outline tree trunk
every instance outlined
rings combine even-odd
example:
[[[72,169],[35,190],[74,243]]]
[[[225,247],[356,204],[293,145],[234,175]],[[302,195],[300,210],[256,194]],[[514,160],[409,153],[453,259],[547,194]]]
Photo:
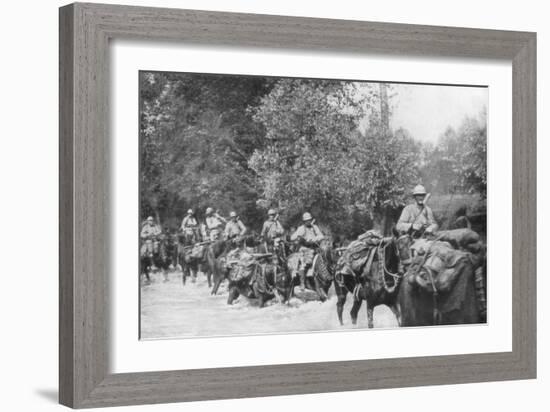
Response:
[[[380,107],[381,121],[381,125],[384,135],[387,135],[389,131],[389,106],[387,90],[387,86],[384,82],[379,84],[380,96]]]

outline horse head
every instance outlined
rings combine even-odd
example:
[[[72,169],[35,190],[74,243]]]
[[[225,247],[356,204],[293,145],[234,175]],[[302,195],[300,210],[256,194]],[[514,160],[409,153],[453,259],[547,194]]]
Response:
[[[397,249],[400,264],[406,267],[412,262],[411,246],[413,242],[413,238],[409,232],[403,233],[397,231],[395,227],[392,229],[393,237],[393,241]]]

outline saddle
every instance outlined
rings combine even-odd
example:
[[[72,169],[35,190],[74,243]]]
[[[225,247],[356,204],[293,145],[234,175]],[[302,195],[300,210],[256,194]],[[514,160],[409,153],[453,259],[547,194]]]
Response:
[[[371,265],[376,252],[376,248],[382,239],[382,236],[377,231],[371,230],[359,236],[357,240],[353,241],[347,248],[338,262],[337,272],[358,276],[360,275],[367,264]]]
[[[458,267],[460,262],[469,261],[468,253],[454,248],[450,243],[438,240],[432,241],[421,239],[414,243],[411,249],[416,253],[409,272],[418,276],[413,280],[421,286],[431,290],[435,287],[438,292],[447,292],[451,290],[454,285],[459,272]],[[424,275],[429,275],[427,280]],[[433,286],[431,283],[433,278]]]

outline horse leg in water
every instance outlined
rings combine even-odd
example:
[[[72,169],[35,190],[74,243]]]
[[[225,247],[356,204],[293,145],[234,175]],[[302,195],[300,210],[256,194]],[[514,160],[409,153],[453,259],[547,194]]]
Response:
[[[210,287],[212,287],[212,271],[208,270],[207,269],[206,275],[209,288]]]
[[[362,299],[360,298],[356,298],[354,301],[352,308],[350,312],[351,318],[352,320],[352,324],[355,325],[357,324],[358,313],[360,308],[362,304]]]
[[[340,325],[343,325],[343,310],[346,300],[347,294],[347,290],[336,282],[335,283],[335,289],[337,296],[337,305],[336,305],[338,320],[339,318]]]
[[[141,262],[141,266],[142,272],[145,276],[148,283],[151,281],[149,271],[150,270],[149,265],[150,265],[149,260],[148,258],[142,258]]]
[[[188,275],[189,277],[189,269],[187,265],[183,263],[182,264],[182,284],[185,285],[186,283],[186,279]]]
[[[195,283],[197,279],[197,270],[196,266],[192,263],[191,262],[189,269],[189,271],[192,283]]]
[[[373,315],[374,307],[367,301],[366,305],[367,313],[368,324],[368,328],[372,328],[374,327],[373,320]]]
[[[227,303],[229,305],[231,305],[236,298],[238,298],[239,294],[240,294],[238,289],[236,286],[232,286],[229,291]]]
[[[220,267],[216,266],[215,266],[212,273],[214,280],[214,285],[211,291],[211,295],[216,295],[220,286],[223,281],[227,276]]]
[[[319,297],[322,303],[326,301],[328,297],[324,287],[322,286],[320,280],[316,277],[318,276],[314,276],[313,281],[314,285],[314,289],[319,296]]]
[[[389,305],[390,309],[396,318],[399,327],[400,325],[401,327],[401,320],[400,309],[397,304],[395,305]]]

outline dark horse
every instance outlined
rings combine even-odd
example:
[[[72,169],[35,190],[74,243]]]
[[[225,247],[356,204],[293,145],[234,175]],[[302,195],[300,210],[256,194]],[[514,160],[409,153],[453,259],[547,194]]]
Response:
[[[257,298],[261,309],[269,300],[276,298],[281,303],[286,303],[290,297],[292,282],[291,276],[285,266],[281,264],[276,258],[275,260],[269,255],[265,255],[267,257],[258,259],[252,264],[248,276],[244,276],[240,278],[234,278],[229,273],[229,291],[227,303],[232,304],[235,299],[240,295],[244,295],[248,298]],[[243,270],[239,266],[234,266],[229,271],[236,271]]]
[[[201,240],[195,232],[180,232],[178,235],[178,261],[182,270],[182,282],[184,286],[188,277],[191,277],[192,281],[195,282],[199,271],[204,252],[206,245],[197,245],[195,244]]]
[[[306,289],[314,291],[322,302],[326,301],[328,297],[328,292],[332,284],[334,277],[334,269],[336,261],[335,252],[329,239],[323,239],[317,247],[311,268],[306,275],[305,284]],[[294,287],[299,285],[300,281],[298,272],[301,256],[300,252],[294,252],[287,257],[287,267],[292,279],[291,293],[293,293]]]
[[[474,274],[474,264],[468,253],[455,249],[448,243],[436,240],[428,244],[428,250],[422,255],[410,256],[410,265],[400,286],[397,298],[397,302],[401,315],[402,326],[423,326],[479,323],[483,321],[478,306]],[[431,261],[432,256],[431,252],[433,247],[441,248],[445,254],[445,263],[440,271],[434,271]]]
[[[396,236],[380,239],[378,245],[372,245],[368,257],[360,273],[355,273],[345,261],[346,257],[341,257],[337,265],[338,269],[335,278],[335,289],[337,296],[337,314],[341,325],[343,325],[343,309],[348,292],[352,294],[354,301],[350,313],[353,325],[357,323],[358,313],[364,299],[366,301],[368,324],[368,328],[373,328],[373,312],[375,307],[382,304],[386,305],[391,309],[399,324],[400,320],[399,312],[396,304],[398,291],[402,270],[400,264],[399,251]]]
[[[168,281],[168,270],[172,261],[166,250],[166,246],[164,236],[159,236],[153,239],[146,240],[146,242],[150,242],[150,250],[152,250],[152,254],[144,253],[140,258],[140,273],[145,275],[148,282],[150,282],[150,272],[153,266],[154,266],[162,270],[164,276],[164,280]]]
[[[246,247],[250,249],[254,249],[258,246],[259,242],[254,234],[227,240],[220,239],[213,242],[209,245],[209,251],[205,258],[205,265],[207,269],[212,275],[214,279],[214,284],[212,288],[211,294],[216,295],[221,284],[225,279],[229,279],[229,269],[226,264],[226,258],[229,252],[238,248]]]

